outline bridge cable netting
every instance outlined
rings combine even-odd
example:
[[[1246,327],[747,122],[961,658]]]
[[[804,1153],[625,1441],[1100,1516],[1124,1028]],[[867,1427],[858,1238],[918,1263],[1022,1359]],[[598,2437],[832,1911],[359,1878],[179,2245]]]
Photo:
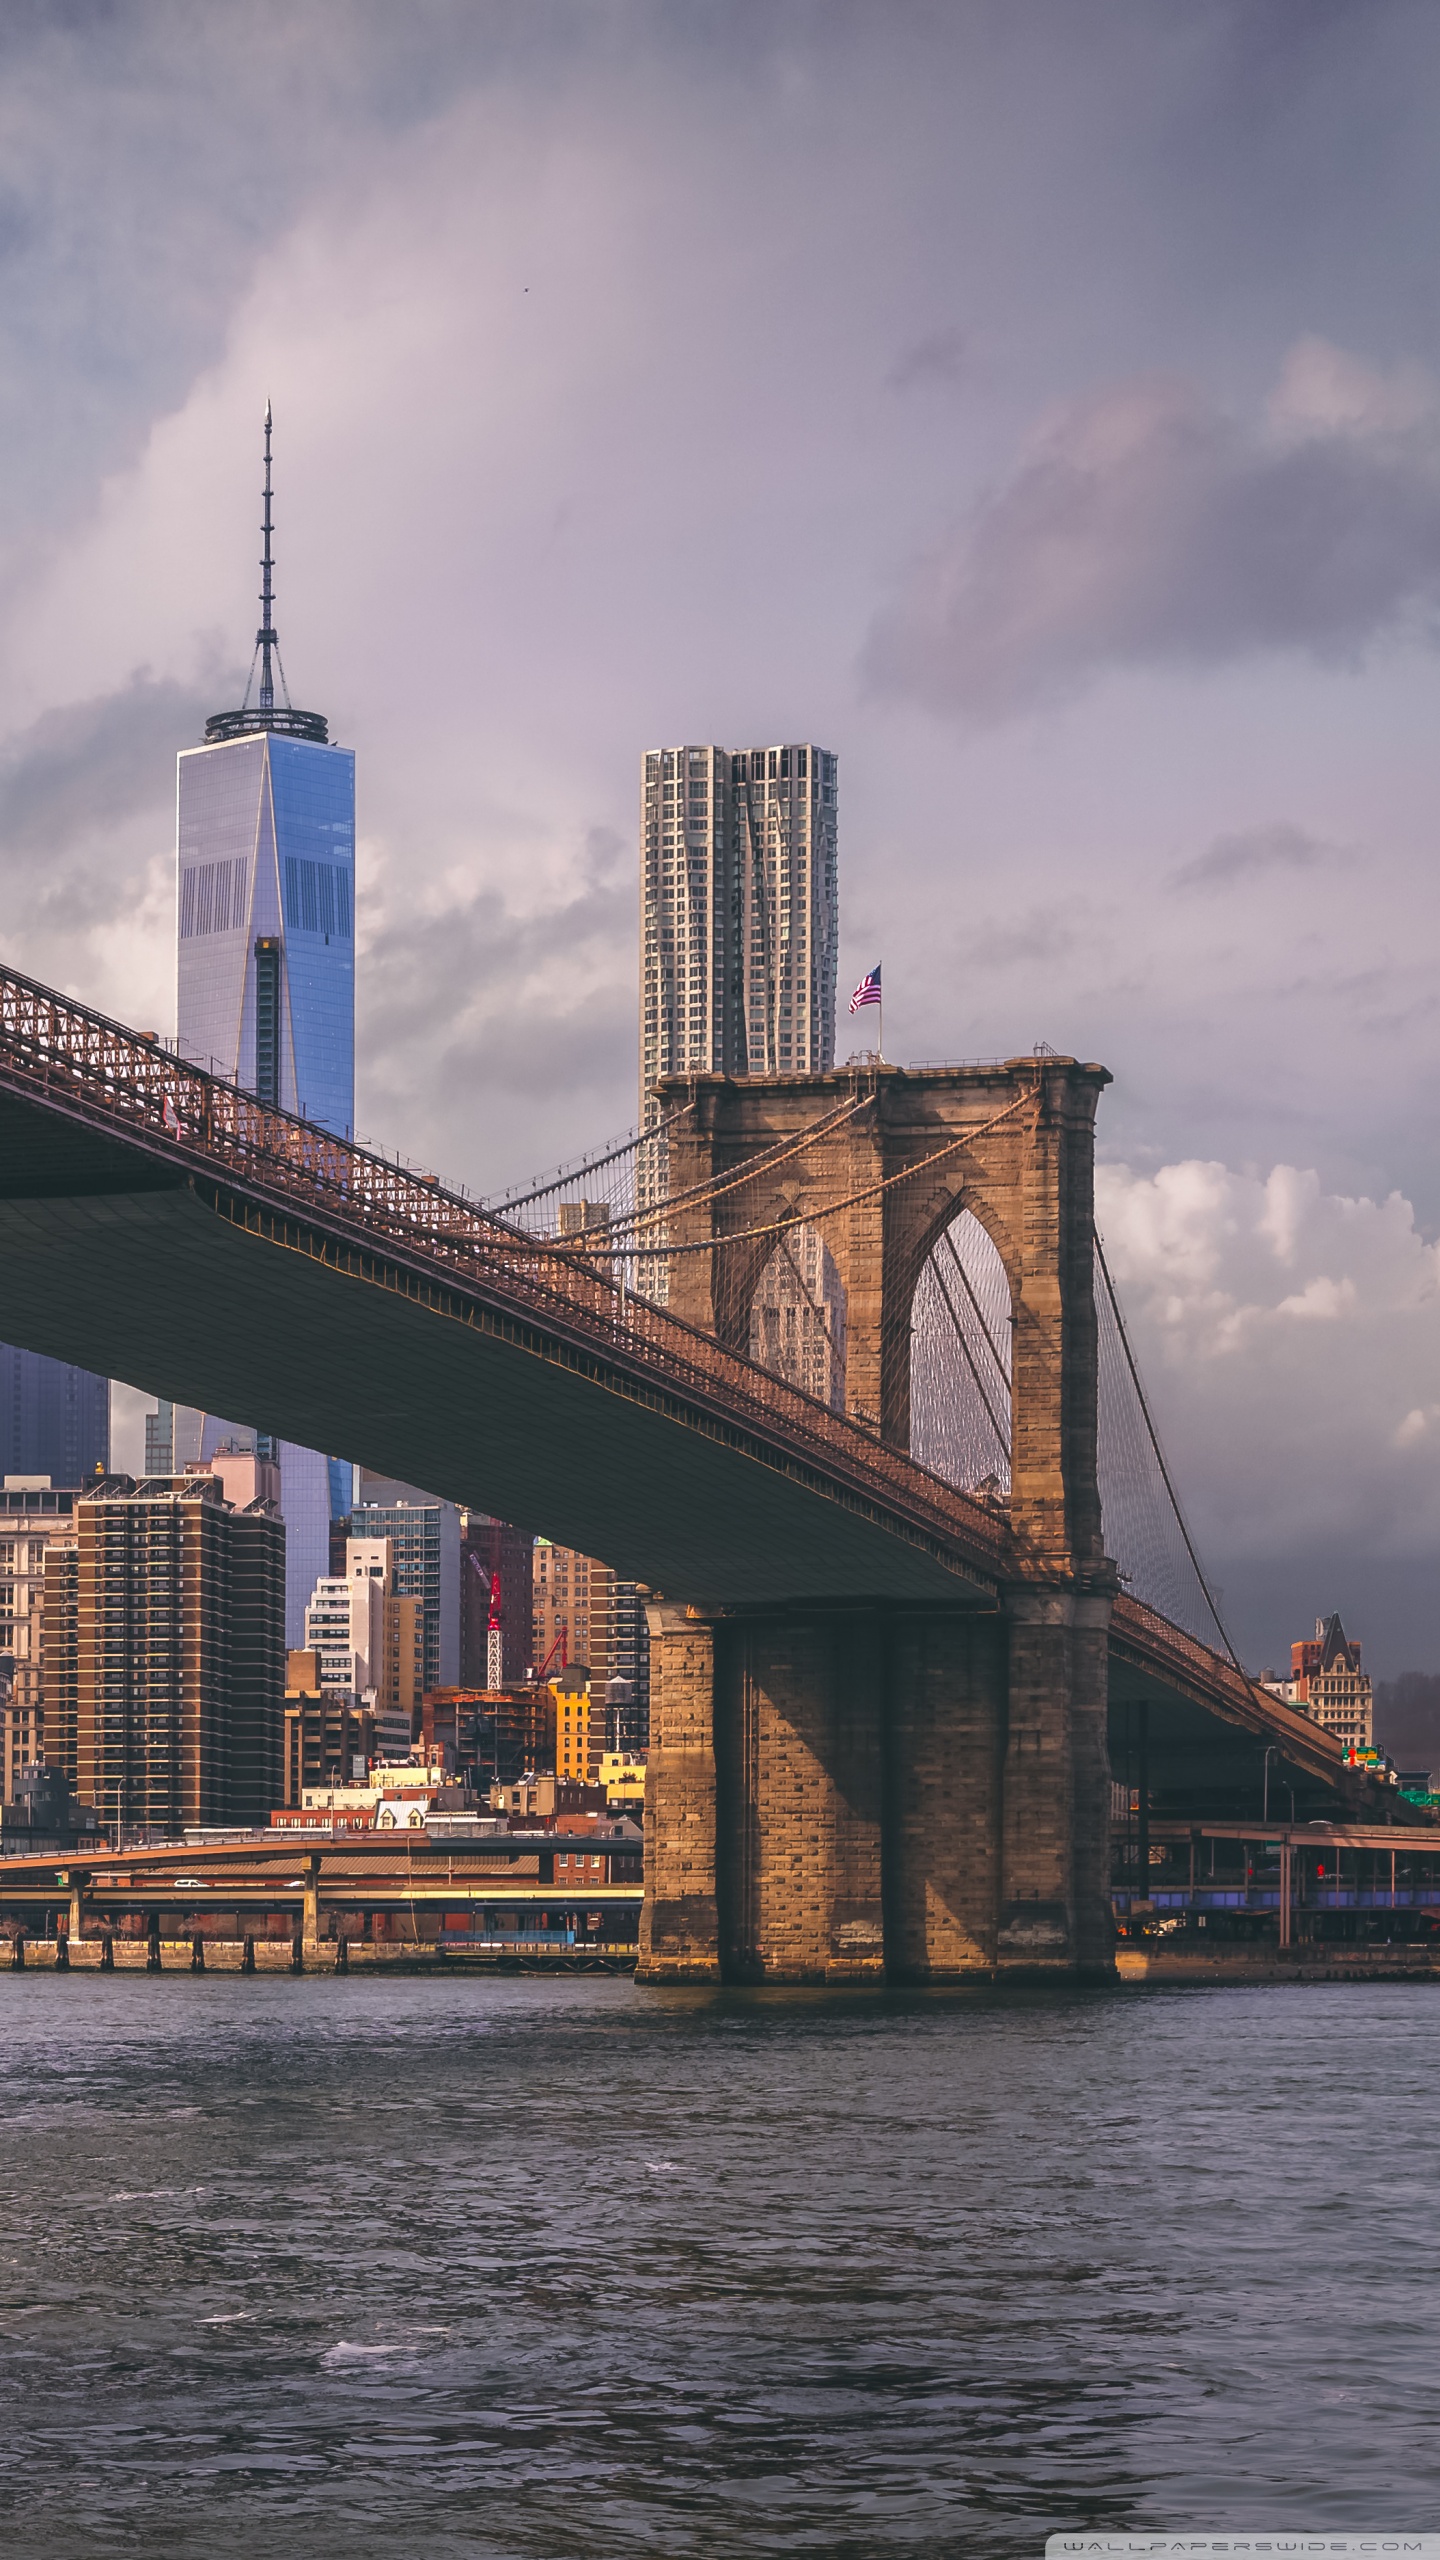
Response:
[[[1011,1347],[1013,1319],[1009,1283],[996,1246],[970,1210],[963,1210],[945,1230],[920,1273],[911,1310],[909,1399],[911,1451],[918,1460],[946,1480],[996,1503],[1008,1501],[1011,1479]]]

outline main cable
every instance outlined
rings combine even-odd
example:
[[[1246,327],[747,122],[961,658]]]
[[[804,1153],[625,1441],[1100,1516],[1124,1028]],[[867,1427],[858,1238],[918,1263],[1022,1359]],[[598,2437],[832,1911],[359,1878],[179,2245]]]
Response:
[[[1201,1564],[1167,1464],[1130,1340],[1098,1228],[1092,1229],[1096,1255],[1127,1366],[1160,1475],[1191,1564],[1226,1653],[1248,1685],[1255,1686],[1238,1657]]]

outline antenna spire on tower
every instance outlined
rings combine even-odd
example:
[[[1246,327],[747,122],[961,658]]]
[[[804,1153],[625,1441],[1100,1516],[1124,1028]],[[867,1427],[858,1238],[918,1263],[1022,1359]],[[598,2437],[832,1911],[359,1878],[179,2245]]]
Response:
[[[264,710],[274,710],[272,650],[278,663],[278,635],[274,627],[273,599],[272,524],[272,407],[267,398],[264,426],[264,457],[262,587],[261,593],[262,621],[256,643],[260,658],[259,706]]]
[[[257,662],[259,667],[258,710],[263,714],[273,714],[275,706],[275,670],[279,671],[281,693],[287,711],[290,706],[274,619],[272,535],[272,407],[267,398],[264,425],[264,469],[262,539],[262,622],[256,636],[256,648],[245,698],[248,707]]]
[[[205,739],[210,744],[268,729],[324,745],[328,740],[328,725],[323,715],[295,710],[290,700],[275,624],[273,571],[272,406],[267,398],[264,420],[264,479],[263,483],[261,620],[241,711],[215,714],[206,722]],[[280,708],[276,702],[276,676],[279,680]]]

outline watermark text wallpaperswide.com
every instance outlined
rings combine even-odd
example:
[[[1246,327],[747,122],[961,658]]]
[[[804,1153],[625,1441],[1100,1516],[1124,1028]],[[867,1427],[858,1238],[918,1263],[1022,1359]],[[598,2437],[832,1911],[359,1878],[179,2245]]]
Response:
[[[1046,2560],[1440,2560],[1440,2533],[1379,2532],[1375,2533],[1280,2532],[1258,2533],[1117,2533],[1076,2531],[1050,2534],[1045,2545]]]

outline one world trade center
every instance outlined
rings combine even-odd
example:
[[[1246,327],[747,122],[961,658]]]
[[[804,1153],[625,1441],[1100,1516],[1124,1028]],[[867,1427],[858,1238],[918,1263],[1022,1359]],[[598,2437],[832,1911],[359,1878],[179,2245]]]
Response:
[[[178,1045],[181,1056],[253,1091],[259,1099],[351,1139],[354,1133],[354,752],[329,744],[326,718],[290,705],[274,620],[270,409],[266,405],[261,620],[243,706],[207,719],[204,744],[179,754],[177,799]],[[329,1571],[329,1536],[332,1505],[330,1461],[291,1443],[275,1442],[287,1536],[287,1643],[302,1645],[304,1611],[315,1581]],[[254,1431],[178,1408],[173,1417],[172,1465],[212,1454],[227,1437],[253,1441]]]

